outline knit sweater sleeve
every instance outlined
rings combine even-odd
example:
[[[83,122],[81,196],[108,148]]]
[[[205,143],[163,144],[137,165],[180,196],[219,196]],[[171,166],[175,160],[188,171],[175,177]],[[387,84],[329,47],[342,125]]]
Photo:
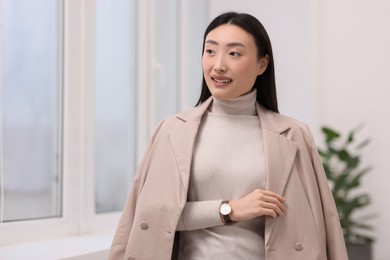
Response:
[[[186,231],[202,229],[217,226],[224,225],[220,217],[219,211],[219,207],[223,200],[211,200],[209,201],[203,201],[187,202],[183,210],[178,223],[176,230],[179,231]]]

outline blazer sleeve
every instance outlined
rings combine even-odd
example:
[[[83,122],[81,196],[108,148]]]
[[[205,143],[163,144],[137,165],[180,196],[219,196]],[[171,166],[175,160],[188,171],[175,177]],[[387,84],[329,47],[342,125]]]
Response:
[[[126,202],[114,236],[109,255],[108,259],[113,260],[124,259],[125,254],[129,237],[133,223],[135,211],[137,206],[137,201],[138,195],[142,187],[142,183],[144,183],[147,174],[147,170],[151,153],[156,139],[160,129],[164,121],[163,121],[158,124],[146,149],[146,151],[134,177],[133,183]]]
[[[328,260],[348,260],[347,252],[338,214],[334,200],[331,192],[329,186],[323,166],[316,147],[314,139],[311,132],[309,128],[307,127],[308,132],[310,137],[311,149],[311,154],[313,167],[315,172],[322,203],[322,207],[324,214],[324,218],[326,234],[326,240]]]

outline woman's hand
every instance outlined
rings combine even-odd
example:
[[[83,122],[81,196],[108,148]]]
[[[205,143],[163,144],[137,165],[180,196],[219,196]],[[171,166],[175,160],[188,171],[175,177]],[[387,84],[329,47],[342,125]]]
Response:
[[[274,218],[283,214],[285,207],[283,204],[285,200],[283,197],[273,192],[264,190],[257,189],[242,198],[237,200],[233,200],[229,202],[232,209],[231,217],[232,221],[243,221],[252,219],[261,216],[270,216]]]

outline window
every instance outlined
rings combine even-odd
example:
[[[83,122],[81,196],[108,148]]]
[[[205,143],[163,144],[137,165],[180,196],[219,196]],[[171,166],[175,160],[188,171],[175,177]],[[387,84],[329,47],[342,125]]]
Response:
[[[3,221],[10,221],[61,216],[62,202],[61,194],[62,182],[61,161],[62,97],[61,66],[62,60],[61,56],[62,50],[59,40],[61,39],[61,16],[58,12],[58,2],[50,0],[30,1],[19,1],[3,0],[1,12],[3,29],[2,38],[1,62],[2,66],[2,128],[3,138],[2,143],[3,161],[3,190],[2,207]]]
[[[153,0],[137,1],[85,0],[75,1],[53,0],[0,0],[0,68],[1,120],[1,166],[4,178],[0,180],[3,222],[1,226],[0,245],[60,236],[100,231],[106,229],[112,232],[117,223],[136,169],[153,129],[161,119],[180,110],[193,106],[200,91],[201,73],[200,61],[201,39],[206,19],[206,0],[197,2],[170,0],[164,4]],[[185,35],[185,41],[181,41],[179,35]],[[200,43],[191,41],[192,37]]]
[[[135,70],[135,50],[134,23],[134,8],[131,1],[125,0],[112,1],[104,0],[96,0],[96,83],[95,92],[94,148],[95,198],[95,212],[99,213],[115,211],[119,211],[123,208],[134,172],[136,146],[135,139],[136,113]]]
[[[179,95],[178,86],[178,48],[179,45],[177,32],[179,27],[178,6],[175,0],[168,0],[164,1],[152,1],[151,16],[151,30],[154,34],[151,34],[151,98],[151,113],[150,117],[152,126],[154,126],[161,120],[169,115],[175,114],[178,110],[178,99]],[[164,9],[164,12],[159,11]]]
[[[84,1],[41,0],[37,1],[17,0],[1,0],[0,5],[2,29],[0,33],[1,50],[0,54],[1,82],[1,165],[2,171],[0,200],[3,219],[0,245],[42,238],[96,231],[106,229],[113,230],[116,225],[134,174],[137,146],[135,141],[137,105],[136,101],[135,58],[135,1],[122,0],[113,2],[108,0]]]

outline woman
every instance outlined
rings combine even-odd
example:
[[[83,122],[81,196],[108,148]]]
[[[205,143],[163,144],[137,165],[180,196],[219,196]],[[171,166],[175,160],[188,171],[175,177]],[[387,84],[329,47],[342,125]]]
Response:
[[[337,213],[313,139],[307,126],[294,119],[278,114],[273,59],[270,41],[264,28],[258,20],[251,15],[229,12],[219,16],[210,23],[204,35],[202,64],[204,77],[201,96],[195,108],[168,118],[158,125],[134,180],[133,186],[117,229],[110,253],[110,259],[287,259],[313,260],[328,259],[339,260],[348,259]]]

